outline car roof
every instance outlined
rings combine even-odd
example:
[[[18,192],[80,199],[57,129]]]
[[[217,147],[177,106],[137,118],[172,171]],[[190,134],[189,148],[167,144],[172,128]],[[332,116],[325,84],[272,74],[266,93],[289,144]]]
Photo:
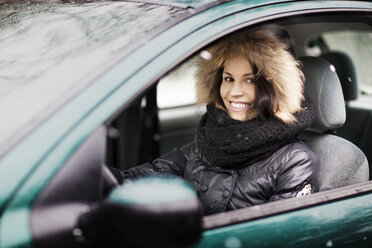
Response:
[[[128,2],[137,2],[150,4],[171,6],[183,8],[197,8],[211,4],[211,3],[218,4],[225,2],[232,1],[230,0],[221,1],[215,0],[169,0],[165,1],[161,0],[125,0]]]
[[[165,0],[167,1],[159,0],[124,0],[127,2],[137,2],[150,4],[163,5],[172,6],[182,8],[203,9],[214,6],[222,4],[227,2],[231,2],[236,1],[234,2],[244,1],[245,3],[250,2],[253,4],[255,4],[259,5],[268,3],[273,2],[278,3],[282,2],[286,2],[297,1],[295,0],[286,0],[288,1],[280,0],[247,0]]]

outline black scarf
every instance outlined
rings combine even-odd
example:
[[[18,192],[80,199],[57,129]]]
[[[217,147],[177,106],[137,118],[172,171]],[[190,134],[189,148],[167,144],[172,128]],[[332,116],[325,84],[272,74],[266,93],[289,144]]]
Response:
[[[197,140],[202,155],[209,161],[211,165],[227,168],[232,168],[236,169],[243,168],[258,161],[266,158],[285,145],[298,140],[299,133],[311,125],[314,116],[312,102],[307,97],[303,104],[303,110],[294,114],[298,121],[288,124],[276,118],[268,120],[263,120],[259,117],[244,122],[232,119],[225,111],[215,107],[214,105],[208,105],[206,114],[202,118],[198,127]]]

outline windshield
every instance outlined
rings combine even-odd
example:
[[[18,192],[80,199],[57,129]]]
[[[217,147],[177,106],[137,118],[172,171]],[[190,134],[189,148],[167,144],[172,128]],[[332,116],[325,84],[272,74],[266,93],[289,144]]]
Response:
[[[182,13],[185,9],[168,6],[129,2],[91,1],[87,2],[59,1],[43,2],[17,1],[17,4],[4,3],[0,4],[0,115],[2,121],[0,131],[0,147],[8,137],[13,137],[25,126],[58,101],[63,101],[62,97],[66,91],[73,91],[85,86],[94,76],[92,72],[104,70],[104,67],[113,62],[115,55],[119,54],[131,43],[163,23]]]

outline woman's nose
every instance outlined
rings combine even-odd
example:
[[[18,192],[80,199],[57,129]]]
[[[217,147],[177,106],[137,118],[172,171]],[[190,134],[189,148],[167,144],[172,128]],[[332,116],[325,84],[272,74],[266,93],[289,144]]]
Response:
[[[230,95],[236,97],[243,95],[243,91],[240,83],[238,82],[237,82],[233,84],[230,90]]]

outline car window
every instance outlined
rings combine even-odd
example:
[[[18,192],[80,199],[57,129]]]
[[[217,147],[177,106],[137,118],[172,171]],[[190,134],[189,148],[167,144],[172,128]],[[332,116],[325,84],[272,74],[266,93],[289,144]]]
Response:
[[[317,56],[323,53],[325,49],[328,52],[341,52],[349,56],[355,66],[359,92],[359,96],[355,101],[351,101],[350,104],[357,107],[372,108],[372,79],[370,75],[370,66],[372,62],[372,32],[364,31],[352,31],[349,30],[345,31],[340,31],[324,32],[317,38],[315,40],[321,39],[321,44],[318,46],[314,46],[309,50],[311,54]]]
[[[322,36],[331,51],[341,51],[348,54],[352,59],[357,69],[357,75],[359,84],[368,92],[372,92],[372,79],[370,76],[370,69],[372,49],[372,32],[343,31],[344,32],[328,32],[323,34]]]
[[[196,70],[195,59],[191,59],[184,63],[169,73],[160,80],[157,87],[157,104],[160,109],[173,107],[177,107],[194,104],[196,103],[195,90],[195,72]]]
[[[81,1],[55,1],[47,2],[17,1],[13,4],[1,1],[0,8],[0,112],[2,118],[2,126],[0,130],[0,144],[5,139],[14,135],[15,131],[58,102],[66,100],[66,92],[75,92],[84,87],[108,66],[115,62],[112,58],[113,55],[118,55],[125,50],[128,44],[149,32],[165,22],[170,20],[185,10],[177,7],[154,5],[133,2]],[[93,70],[96,74],[92,75]]]

